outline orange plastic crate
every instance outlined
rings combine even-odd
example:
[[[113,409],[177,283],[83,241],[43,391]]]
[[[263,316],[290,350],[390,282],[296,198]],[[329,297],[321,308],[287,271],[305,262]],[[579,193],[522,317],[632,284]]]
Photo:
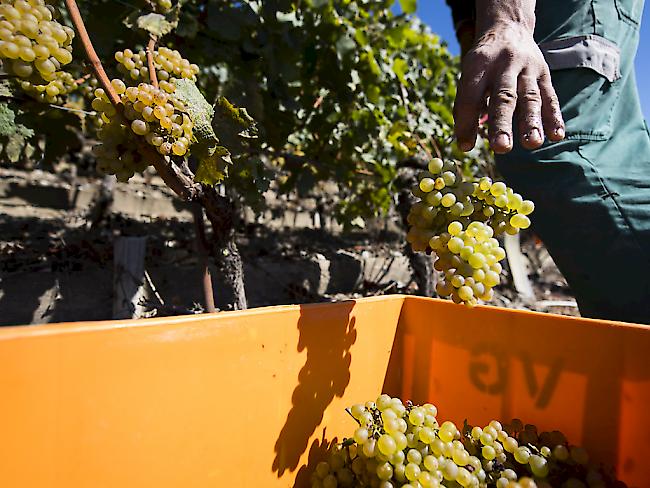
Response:
[[[304,465],[323,456],[324,442],[352,433],[353,422],[343,407],[375,397],[382,391],[419,403],[430,401],[438,405],[440,418],[475,423],[518,417],[543,429],[562,429],[574,443],[584,444],[595,459],[616,465],[620,477],[632,487],[650,487],[650,327],[483,307],[472,310],[439,300],[394,296],[331,304],[275,307],[209,315],[132,321],[63,324],[0,329],[0,486],[4,488],[268,487],[307,486],[309,475]]]

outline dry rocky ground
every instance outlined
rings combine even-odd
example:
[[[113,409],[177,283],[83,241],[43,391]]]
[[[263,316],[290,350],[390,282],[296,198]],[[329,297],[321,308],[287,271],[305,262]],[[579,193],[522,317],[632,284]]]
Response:
[[[112,204],[102,212],[97,204],[102,188],[100,181],[45,172],[0,168],[0,325],[112,319],[113,275],[113,244],[117,236],[146,236],[147,307],[149,315],[180,313],[199,310],[202,293],[190,210],[155,178],[114,185]],[[337,300],[389,293],[418,293],[404,248],[397,217],[391,217],[372,223],[362,232],[344,233],[336,223],[316,212],[314,204],[308,200],[297,201],[268,194],[269,211],[259,217],[246,210],[239,226],[238,240],[244,263],[245,279],[250,306]],[[498,290],[494,305],[576,315],[577,309],[566,284],[544,247],[532,234],[524,234],[521,243],[511,242],[504,283]],[[217,306],[226,309],[228,298],[219,294],[221,277],[213,273]]]

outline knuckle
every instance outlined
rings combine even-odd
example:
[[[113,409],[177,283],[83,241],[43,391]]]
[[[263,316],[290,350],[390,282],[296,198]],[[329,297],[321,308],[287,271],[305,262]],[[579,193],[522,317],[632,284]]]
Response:
[[[541,94],[536,90],[531,88],[527,89],[521,91],[518,96],[521,101],[527,104],[537,105],[541,105]]]
[[[517,94],[514,89],[508,88],[500,88],[495,92],[494,97],[495,101],[500,104],[508,106],[514,105],[517,100]]]

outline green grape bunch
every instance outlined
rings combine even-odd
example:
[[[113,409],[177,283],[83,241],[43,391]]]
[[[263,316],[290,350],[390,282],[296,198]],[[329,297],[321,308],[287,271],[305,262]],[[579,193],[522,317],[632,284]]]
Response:
[[[127,87],[123,81],[115,79],[110,82],[122,101],[123,108],[121,116],[117,115],[117,110],[110,102],[104,90],[100,88],[95,90],[95,98],[92,102],[92,106],[100,115],[103,125],[98,134],[101,144],[95,146],[94,151],[98,159],[98,168],[106,173],[115,174],[120,181],[127,181],[137,172],[142,172],[150,163],[138,148],[143,140],[161,155],[180,158],[188,155],[190,145],[194,141],[192,121],[183,102],[165,91],[143,82],[136,87]]]
[[[173,82],[174,79],[189,79],[196,82],[196,76],[199,72],[198,65],[190,63],[188,60],[183,58],[179,51],[170,49],[166,47],[159,47],[153,54],[154,65],[159,82],[160,88],[172,94],[175,89]],[[142,50],[138,52],[134,52],[128,48],[123,51],[117,51],[115,54],[115,59],[118,63],[118,71],[126,77],[130,78],[133,82],[137,82],[149,79],[149,72],[146,52]]]
[[[0,5],[0,57],[7,72],[18,77],[20,85],[26,92],[39,100],[54,103],[59,101],[59,96],[68,93],[77,86],[69,73],[62,72],[61,68],[72,61],[72,42],[75,33],[73,29],[54,20],[55,8],[42,0],[1,0]]]
[[[617,488],[625,486],[610,473],[591,462],[584,448],[569,445],[565,437],[558,431],[538,433],[534,426],[515,419],[509,426],[492,419],[485,427],[465,425],[461,430],[451,421],[439,422],[437,409],[432,403],[419,406],[382,394],[373,402],[354,405],[346,411],[359,423],[352,437],[333,447],[327,460],[319,462],[311,473],[311,488],[360,487],[391,488],[553,488]]]
[[[454,302],[472,307],[478,304],[479,300],[487,302],[493,298],[493,288],[499,284],[502,267],[500,263],[507,255],[496,237],[505,233],[513,235],[530,226],[529,215],[534,211],[534,204],[501,182],[493,182],[488,176],[475,181],[464,178],[457,164],[434,157],[428,164],[428,170],[418,175],[419,183],[411,190],[418,200],[411,208],[407,220],[410,227],[406,237],[415,252],[434,252],[437,257],[434,268],[445,276],[436,286],[437,293],[443,297],[451,297]]]

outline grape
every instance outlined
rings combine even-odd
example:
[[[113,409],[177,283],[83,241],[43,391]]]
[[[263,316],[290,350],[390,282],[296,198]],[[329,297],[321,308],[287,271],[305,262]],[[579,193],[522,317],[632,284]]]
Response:
[[[421,472],[420,468],[417,464],[413,463],[408,463],[405,468],[405,474],[406,478],[410,481],[415,481],[418,477]]]
[[[509,222],[512,227],[517,228],[525,229],[529,227],[530,225],[530,221],[528,217],[522,214],[514,214],[516,215],[512,216]]]
[[[450,207],[456,203],[456,196],[452,193],[447,193],[441,198],[441,203],[443,207]]]
[[[514,457],[517,462],[521,464],[527,464],[531,454],[530,453],[529,449],[525,447],[518,447],[514,452]]]
[[[356,443],[361,445],[365,443],[368,439],[369,435],[368,430],[365,428],[361,427],[355,431],[354,435],[354,439]]]
[[[538,478],[542,478],[547,476],[549,470],[547,461],[544,457],[537,455],[532,455],[529,460],[530,467],[533,474]]]
[[[426,193],[433,191],[435,186],[435,182],[433,179],[429,178],[424,178],[420,181],[419,186],[420,190]]]
[[[533,202],[529,200],[524,200],[521,204],[518,210],[520,214],[526,216],[533,212],[535,207]]]
[[[149,132],[149,128],[147,124],[143,121],[139,119],[135,119],[131,124],[131,128],[135,134],[140,135],[144,135],[148,133]]]
[[[484,445],[482,448],[481,453],[484,459],[491,460],[495,458],[496,454],[495,450],[492,446],[488,445]]]
[[[389,480],[393,475],[393,470],[392,465],[388,462],[386,462],[378,466],[376,472],[379,479],[385,481]]]
[[[377,446],[380,452],[385,455],[391,455],[397,450],[397,446],[395,440],[388,434],[384,434],[378,439]]]
[[[438,158],[434,158],[429,162],[428,167],[428,169],[430,173],[436,174],[441,172],[443,168],[444,164],[442,159]]]

